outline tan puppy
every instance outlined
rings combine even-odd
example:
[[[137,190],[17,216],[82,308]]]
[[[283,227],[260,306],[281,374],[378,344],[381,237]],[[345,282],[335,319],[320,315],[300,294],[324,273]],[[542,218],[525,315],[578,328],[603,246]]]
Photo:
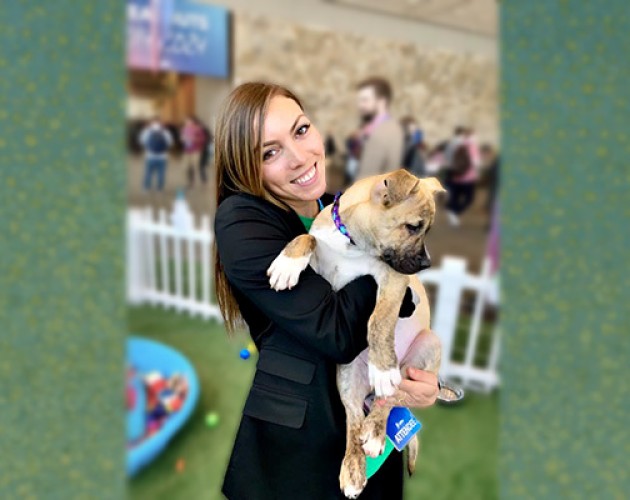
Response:
[[[439,340],[430,330],[430,312],[425,290],[415,274],[430,266],[430,259],[423,240],[435,217],[435,194],[444,190],[436,178],[419,179],[402,169],[392,173],[366,178],[356,183],[344,193],[335,209],[334,204],[323,209],[315,220],[308,235],[301,235],[289,243],[267,270],[271,286],[277,290],[290,289],[297,283],[300,274],[309,264],[337,290],[358,276],[373,275],[378,285],[377,303],[368,323],[368,348],[351,363],[338,368],[337,383],[347,416],[347,445],[340,475],[340,487],[348,498],[356,498],[366,485],[365,455],[378,456],[384,449],[387,418],[392,405],[375,406],[368,417],[364,418],[363,403],[373,387],[377,396],[403,396],[396,393],[397,387],[410,366],[438,373],[441,352]],[[399,319],[398,314],[407,286],[412,288],[416,309],[410,318]],[[409,444],[408,470],[413,473],[418,447],[417,439]],[[336,226],[332,215],[336,209],[346,232]]]

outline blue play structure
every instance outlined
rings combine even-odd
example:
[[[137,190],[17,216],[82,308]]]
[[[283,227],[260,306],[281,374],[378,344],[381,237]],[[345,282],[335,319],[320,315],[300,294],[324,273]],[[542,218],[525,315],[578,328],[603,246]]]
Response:
[[[127,347],[127,363],[134,368],[138,374],[148,373],[156,370],[168,377],[173,374],[178,373],[188,380],[188,391],[182,407],[178,411],[171,414],[158,431],[127,450],[127,475],[132,477],[157,457],[165,448],[170,440],[182,427],[190,417],[199,399],[200,390],[197,375],[190,361],[180,353],[167,345],[154,341],[138,337],[129,337]],[[127,440],[133,440],[144,432],[144,409],[146,402],[144,398],[141,380],[137,377],[130,383],[138,390],[134,391],[139,397],[132,411],[127,411]]]

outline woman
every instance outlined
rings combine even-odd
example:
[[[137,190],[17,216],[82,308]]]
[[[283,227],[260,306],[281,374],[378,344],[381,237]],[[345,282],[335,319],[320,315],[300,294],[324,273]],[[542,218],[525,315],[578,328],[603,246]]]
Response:
[[[241,315],[259,352],[259,359],[221,491],[231,500],[302,499],[321,500],[343,498],[337,481],[345,446],[345,415],[335,384],[336,364],[349,362],[367,347],[367,323],[376,302],[376,284],[372,277],[360,277],[337,292],[309,267],[302,274],[298,285],[291,290],[276,292],[269,287],[266,269],[290,240],[307,230],[323,204],[321,200],[325,191],[325,157],[323,139],[305,114],[299,99],[285,88],[265,83],[247,83],[236,88],[227,99],[216,124],[215,157],[217,191],[215,273],[217,298],[228,329],[232,331]],[[395,451],[369,482],[360,499],[402,498],[402,457]],[[408,375],[416,380],[406,380],[400,386],[408,395],[405,405],[423,407],[434,403],[437,391],[436,377],[418,370]]]

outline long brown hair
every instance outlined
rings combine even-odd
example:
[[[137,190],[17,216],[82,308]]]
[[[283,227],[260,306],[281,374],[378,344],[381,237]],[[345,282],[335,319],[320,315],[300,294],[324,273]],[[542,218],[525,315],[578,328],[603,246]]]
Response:
[[[303,109],[302,103],[290,90],[279,85],[261,82],[251,82],[240,85],[233,90],[224,103],[216,123],[215,134],[216,209],[224,199],[235,193],[246,193],[260,197],[288,211],[288,206],[264,187],[262,173],[262,140],[264,119],[272,97],[282,96],[292,99]],[[241,317],[239,308],[221,264],[215,241],[213,245],[214,261],[214,281],[217,300],[228,331],[231,334],[241,321]]]

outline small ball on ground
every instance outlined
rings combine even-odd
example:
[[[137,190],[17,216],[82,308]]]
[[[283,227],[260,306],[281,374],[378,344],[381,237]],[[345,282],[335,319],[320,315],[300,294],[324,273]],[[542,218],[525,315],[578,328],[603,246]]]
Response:
[[[241,359],[245,360],[249,359],[249,358],[251,355],[250,351],[247,349],[243,349],[240,351],[240,355]]]
[[[218,425],[219,421],[219,417],[218,413],[214,412],[211,412],[206,415],[206,425],[210,427],[215,427]]]
[[[182,458],[181,458],[177,460],[176,465],[175,467],[177,472],[182,472],[185,468],[185,460]]]

